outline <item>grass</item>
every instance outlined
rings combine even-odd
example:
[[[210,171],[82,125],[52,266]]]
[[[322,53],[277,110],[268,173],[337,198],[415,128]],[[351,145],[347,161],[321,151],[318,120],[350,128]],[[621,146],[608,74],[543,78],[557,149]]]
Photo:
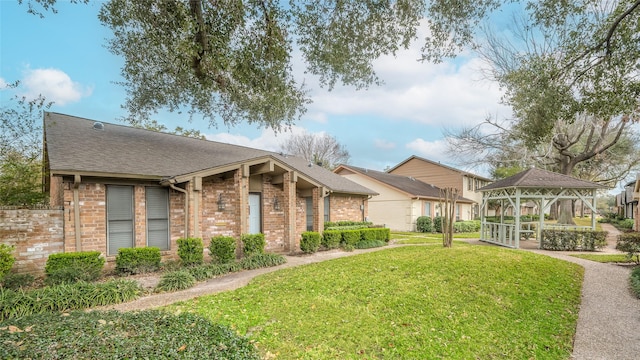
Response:
[[[442,244],[442,234],[438,233],[430,233],[408,232],[391,232],[391,239],[394,243],[399,244]],[[454,233],[454,239],[479,239],[479,232],[475,232],[473,233]]]
[[[246,287],[173,305],[167,309],[175,313],[192,312],[234,329],[254,342],[265,358],[292,359],[365,359],[377,358],[400,359],[483,359],[506,358],[566,359],[570,356],[577,318],[583,269],[578,265],[531,253],[492,247],[460,246],[449,249],[435,246],[394,248],[265,274],[255,279]]]
[[[634,263],[633,259],[628,258],[626,254],[608,254],[604,255],[590,254],[574,254],[570,256],[584,259],[602,263]]]

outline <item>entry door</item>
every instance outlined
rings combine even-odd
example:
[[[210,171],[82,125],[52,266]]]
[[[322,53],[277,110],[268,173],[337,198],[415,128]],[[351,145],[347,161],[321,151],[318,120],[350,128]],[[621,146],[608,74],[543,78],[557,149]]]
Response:
[[[261,233],[261,195],[258,193],[249,193],[249,234],[256,234]]]

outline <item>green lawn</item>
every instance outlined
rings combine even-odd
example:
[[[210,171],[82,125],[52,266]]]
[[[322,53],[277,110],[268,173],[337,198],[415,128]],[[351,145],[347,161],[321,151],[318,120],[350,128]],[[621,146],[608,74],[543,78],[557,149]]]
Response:
[[[391,239],[394,243],[399,244],[442,244],[442,234],[438,233],[430,233],[408,232],[391,232]],[[473,233],[454,233],[454,239],[478,239],[480,236],[478,231]]]
[[[592,254],[575,254],[570,256],[603,263],[633,263],[634,261],[628,258],[626,254],[608,254],[604,255]]]
[[[275,272],[258,277],[247,286],[237,290],[199,298],[167,307],[172,312],[194,312],[215,322],[232,327],[241,335],[246,335],[255,343],[266,358],[289,359],[366,359],[378,358],[395,359],[566,359],[570,356],[577,318],[583,271],[578,265],[531,253],[494,247],[455,246],[449,249],[436,246],[404,247],[378,251]]]

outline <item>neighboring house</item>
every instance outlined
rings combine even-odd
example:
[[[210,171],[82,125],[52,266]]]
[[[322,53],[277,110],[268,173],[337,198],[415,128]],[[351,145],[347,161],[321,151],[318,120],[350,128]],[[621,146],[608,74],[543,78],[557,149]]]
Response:
[[[416,221],[418,217],[423,216],[435,217],[441,215],[440,206],[440,188],[411,177],[404,176],[346,165],[340,165],[334,172],[380,194],[369,200],[369,220],[377,224],[383,224],[392,230],[405,231],[416,231]],[[472,205],[473,201],[463,198],[458,198],[455,218],[459,220],[463,208]]]
[[[637,180],[635,180],[628,183],[624,186],[624,190],[621,192],[619,199],[620,199],[619,208],[619,215],[620,215],[627,219],[634,219],[636,214],[636,210],[638,205],[638,199],[634,197],[634,192]]]
[[[242,233],[265,233],[267,251],[289,253],[298,251],[301,233],[310,230],[322,232],[325,221],[362,221],[367,216],[368,200],[375,192],[303,159],[251,148],[100,122],[56,113],[44,113],[44,154],[46,174],[45,188],[49,192],[51,205],[64,207],[64,251],[98,250],[111,260],[120,248],[158,246],[164,256],[175,257],[177,248],[176,239],[183,237],[200,237],[208,246],[211,236],[228,235],[239,239]]]
[[[386,172],[393,174],[408,176],[436,186],[442,188],[451,187],[459,190],[463,198],[470,199],[473,203],[463,205],[461,216],[461,220],[471,220],[479,217],[480,205],[482,202],[482,194],[477,190],[493,182],[492,180],[433,161],[420,157],[414,155],[403,161]]]

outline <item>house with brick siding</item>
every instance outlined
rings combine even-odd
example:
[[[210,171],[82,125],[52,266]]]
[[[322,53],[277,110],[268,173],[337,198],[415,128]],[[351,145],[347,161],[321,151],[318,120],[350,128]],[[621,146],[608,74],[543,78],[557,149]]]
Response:
[[[419,216],[427,216],[432,218],[440,216],[442,212],[440,206],[441,189],[436,186],[411,177],[357,167],[349,165],[341,165],[333,171],[380,194],[369,200],[368,205],[369,220],[377,224],[383,224],[390,229],[400,231],[416,231],[416,222]],[[460,196],[457,200],[456,212],[459,217],[463,207],[468,207],[475,202]]]
[[[55,113],[47,112],[44,116],[44,133],[45,189],[49,193],[51,205],[62,207],[64,215],[63,234],[64,252],[98,250],[111,261],[121,247],[159,246],[164,257],[175,257],[177,250],[176,239],[183,237],[200,237],[208,246],[210,237],[220,235],[232,236],[239,240],[242,234],[264,233],[269,252],[290,253],[298,251],[301,233],[307,231],[323,232],[324,221],[363,221],[368,215],[368,201],[376,192],[301,158],[252,148],[157,132]]]

